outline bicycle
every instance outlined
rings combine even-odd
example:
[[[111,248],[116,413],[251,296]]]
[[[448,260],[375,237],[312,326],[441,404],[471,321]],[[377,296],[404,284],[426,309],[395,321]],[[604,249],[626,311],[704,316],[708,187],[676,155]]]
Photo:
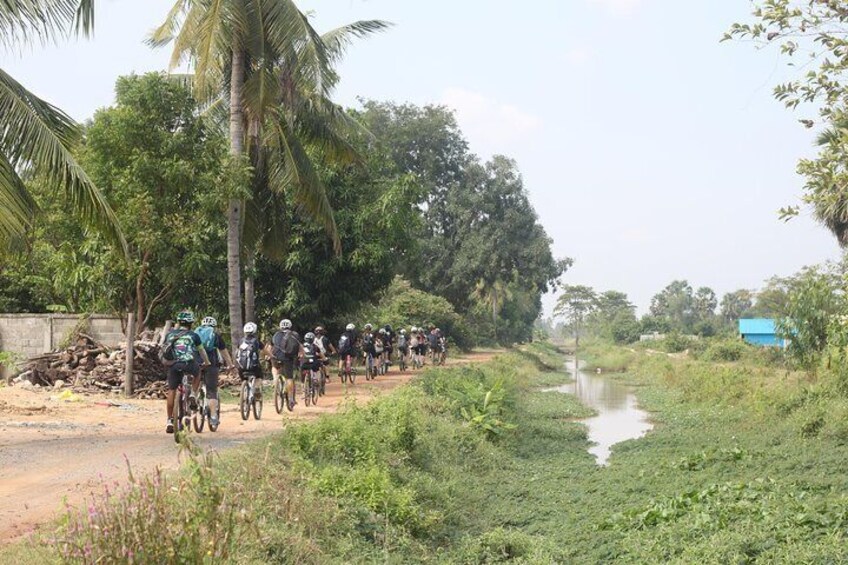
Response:
[[[302,369],[302,380],[304,387],[303,393],[305,406],[317,405],[319,384],[317,374],[319,372],[309,369]]]
[[[355,367],[353,365],[353,357],[350,353],[344,356],[343,363],[343,368],[340,374],[342,383],[350,382],[350,384],[355,384],[355,380],[357,372]]]
[[[174,439],[178,444],[184,431],[190,429],[191,423],[190,424],[189,396],[191,389],[191,384],[193,377],[191,373],[183,371],[181,381],[176,390],[173,408],[171,416],[174,424]]]
[[[391,364],[389,351],[385,351],[380,357],[381,361],[379,369],[379,375],[385,375],[388,373],[389,367]]]
[[[405,373],[407,369],[407,365],[406,360],[407,354],[401,349],[398,356],[398,368],[401,373]]]
[[[367,381],[373,380],[376,376],[376,371],[373,354],[367,352],[366,356],[365,371],[365,376]]]
[[[195,432],[202,433],[207,420],[209,424],[209,430],[213,432],[217,431],[218,426],[213,423],[209,406],[209,402],[206,383],[202,381],[196,396],[197,409],[192,412],[192,422]],[[220,403],[218,406],[216,417],[220,417]]]
[[[261,395],[261,390],[257,390],[255,385],[256,375],[249,373],[242,383],[240,398],[240,409],[242,420],[248,420],[252,408],[253,413],[255,420],[260,420],[262,412],[263,402]]]

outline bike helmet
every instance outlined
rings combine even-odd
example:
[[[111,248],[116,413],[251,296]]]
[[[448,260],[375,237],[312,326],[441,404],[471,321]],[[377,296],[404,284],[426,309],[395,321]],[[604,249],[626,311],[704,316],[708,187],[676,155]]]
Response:
[[[384,328],[387,333],[392,332],[392,327],[390,324],[386,324]]]
[[[321,326],[317,326],[314,331],[315,334],[320,334],[324,333],[325,329]]]
[[[208,316],[202,319],[201,325],[206,326],[212,327],[216,327],[217,326],[217,322],[215,318],[210,316]]]
[[[257,331],[257,326],[256,324],[252,322],[247,322],[249,323],[245,324],[243,329],[245,334],[255,334]]]
[[[314,333],[310,332],[309,332],[305,334],[304,339],[306,343],[313,343],[316,337]]]
[[[366,331],[370,331],[373,327],[370,323],[366,323],[368,324],[365,324],[364,328]]]
[[[195,318],[193,312],[189,311],[182,311],[177,314],[176,319],[178,323],[183,324],[191,324],[195,322]]]
[[[348,325],[347,323],[346,330],[349,331],[354,331],[356,328],[355,324],[351,323],[349,323]]]
[[[279,325],[280,329],[291,329],[292,325],[292,322],[288,319],[282,319]]]
[[[410,332],[412,333],[416,333],[418,332],[418,328],[414,326],[412,326]]]
[[[384,328],[380,328],[379,331],[380,334],[383,335],[387,334],[387,332]]]
[[[406,335],[406,330],[404,329],[400,329],[399,333],[401,334],[399,335]]]

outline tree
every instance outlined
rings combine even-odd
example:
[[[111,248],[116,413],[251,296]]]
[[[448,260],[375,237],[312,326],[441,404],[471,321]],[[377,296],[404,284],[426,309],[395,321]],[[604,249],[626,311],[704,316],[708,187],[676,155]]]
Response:
[[[737,320],[743,317],[753,307],[753,293],[745,288],[726,294],[722,297],[720,307],[720,314],[723,321],[728,324],[735,324]]]
[[[635,314],[635,307],[629,300],[625,293],[617,291],[606,291],[597,296],[597,308],[588,315],[586,323],[588,329],[594,334],[617,343],[630,343],[637,340],[640,334],[640,326]]]
[[[715,315],[715,310],[718,305],[717,297],[714,291],[708,287],[699,287],[695,293],[693,299],[693,309],[700,321],[710,321]]]
[[[835,317],[848,309],[848,304],[842,275],[826,267],[806,269],[794,277],[789,290],[786,317],[778,320],[778,334],[789,342],[787,353],[803,367],[809,370],[814,369],[828,344],[828,335]]]
[[[90,226],[96,226],[121,248],[125,244],[114,214],[99,191],[73,157],[72,150],[80,138],[80,129],[65,113],[37,97],[0,69],[0,239],[8,244],[12,239],[20,238],[30,226],[37,207],[21,176],[22,172],[43,175],[54,197],[58,195],[67,204]],[[45,41],[64,35],[70,28],[87,35],[93,26],[94,0],[41,0],[37,2],[0,2],[0,40],[8,49],[21,42]]]
[[[244,202],[249,194],[248,156],[246,149],[247,122],[249,117],[248,97],[252,94],[245,86],[251,78],[258,77],[254,85],[264,86],[270,69],[285,54],[302,56],[308,59],[316,76],[331,76],[330,59],[323,43],[304,15],[291,0],[177,0],[164,22],[150,37],[152,46],[163,46],[173,42],[172,68],[188,58],[194,65],[194,85],[198,98],[211,104],[228,102],[230,191],[227,207],[227,244],[228,306],[231,330],[234,343],[242,338],[242,310],[241,235]],[[266,116],[254,116],[262,123]]]
[[[224,252],[215,239],[221,236],[210,216],[226,199],[217,182],[223,155],[223,140],[207,128],[197,116],[197,105],[187,88],[155,72],[142,76],[121,77],[116,84],[116,103],[114,107],[99,110],[88,127],[81,159],[114,208],[128,241],[130,260],[123,264],[104,248],[90,254],[95,270],[101,265],[104,272],[112,271],[109,276],[114,295],[111,307],[116,310],[136,309],[139,326],[143,328],[151,319],[152,313],[189,281],[216,269],[216,252]]]
[[[666,320],[672,329],[682,332],[690,332],[696,319],[695,306],[695,301],[692,288],[686,280],[678,280],[671,283],[651,299],[650,314],[657,318]]]
[[[575,347],[579,346],[579,340],[584,321],[589,314],[597,308],[598,302],[598,298],[594,290],[588,286],[578,285],[567,285],[562,288],[562,292],[558,299],[554,312],[555,316],[563,316],[571,327],[575,337]]]
[[[306,15],[290,0],[178,0],[165,21],[151,36],[151,44],[159,46],[174,42],[172,67],[187,57],[195,63],[195,88],[213,105],[227,102],[229,109],[229,128],[232,186],[227,212],[228,293],[231,330],[234,342],[240,339],[242,330],[241,256],[244,250],[241,237],[245,202],[250,196],[251,175],[245,172],[252,152],[254,168],[259,166],[260,188],[263,184],[273,190],[295,190],[303,207],[321,220],[338,242],[332,211],[322,185],[316,183],[308,154],[297,140],[293,118],[303,116],[293,107],[291,94],[305,89],[316,94],[309,102],[325,101],[336,82],[336,75],[332,65],[352,36],[368,33],[384,24],[363,22],[340,28],[324,39],[311,26]],[[311,122],[310,127],[321,128],[321,123]]]
[[[848,159],[848,138],[845,127],[848,122],[848,86],[844,79],[848,66],[848,58],[845,54],[848,43],[848,7],[844,2],[828,1],[768,0],[755,3],[755,23],[734,23],[724,39],[740,39],[753,41],[759,48],[778,43],[782,55],[786,57],[790,66],[794,66],[800,56],[803,60],[803,75],[775,87],[773,96],[793,111],[803,103],[810,104],[815,108],[825,129],[818,140],[821,151],[814,159],[801,159],[798,170],[806,179],[802,201],[812,207],[815,217],[833,233],[842,247],[848,246]],[[783,218],[787,219],[799,214],[798,207],[790,206],[780,211]],[[810,129],[816,126],[815,120],[801,118],[800,122]]]

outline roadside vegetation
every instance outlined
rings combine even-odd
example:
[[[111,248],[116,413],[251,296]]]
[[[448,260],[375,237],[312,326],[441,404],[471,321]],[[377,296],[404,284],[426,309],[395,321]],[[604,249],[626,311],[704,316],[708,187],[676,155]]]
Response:
[[[644,348],[624,348],[597,341],[585,344],[586,361],[604,371],[625,363],[625,372],[608,375],[636,385],[641,405],[650,411],[657,427],[645,437],[615,445],[608,467],[595,466],[580,419],[592,413],[569,395],[542,390],[567,380],[559,350],[538,342],[479,366],[428,370],[411,384],[365,406],[348,406],[342,413],[297,426],[219,458],[196,453],[181,476],[138,479],[128,494],[111,495],[68,517],[50,542],[66,562],[94,562],[97,557],[125,555],[121,551],[175,551],[174,555],[197,556],[186,562],[293,563],[441,562],[446,563],[530,563],[618,561],[628,563],[800,563],[837,562],[847,559],[848,495],[842,468],[848,453],[848,400],[837,373],[823,371],[818,378],[762,359],[752,347],[739,360],[719,362]],[[148,522],[152,513],[184,515],[185,528],[173,529],[167,520]]]

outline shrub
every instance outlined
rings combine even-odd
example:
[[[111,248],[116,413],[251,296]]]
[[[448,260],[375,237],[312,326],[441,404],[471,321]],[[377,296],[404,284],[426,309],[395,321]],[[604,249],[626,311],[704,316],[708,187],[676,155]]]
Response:
[[[159,470],[151,476],[136,481],[131,474],[129,489],[114,496],[108,491],[92,500],[84,511],[68,509],[62,526],[54,542],[64,563],[200,563],[226,560],[231,553],[240,516],[223,486],[212,478],[212,454],[201,455],[195,447],[185,444],[184,448],[189,455],[188,474],[170,483]]]
[[[720,340],[711,342],[701,356],[704,360],[718,362],[731,362],[740,360],[749,348],[745,343],[740,340]]]

